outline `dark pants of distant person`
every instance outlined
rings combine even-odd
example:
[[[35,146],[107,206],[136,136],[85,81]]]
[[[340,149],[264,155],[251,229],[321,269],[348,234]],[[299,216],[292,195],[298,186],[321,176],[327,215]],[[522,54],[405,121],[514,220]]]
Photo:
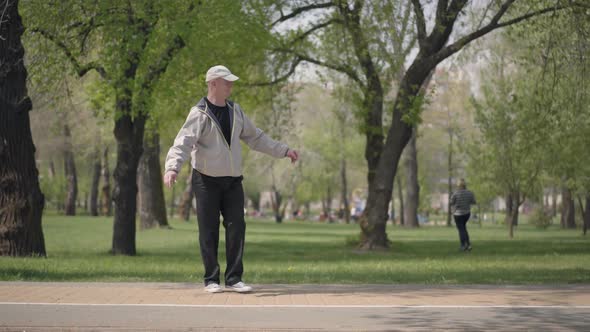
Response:
[[[463,215],[454,215],[454,218],[458,231],[462,249],[469,247],[470,245],[469,235],[467,231],[466,225],[470,217],[470,213]]]
[[[210,177],[193,169],[192,181],[193,189],[197,202],[197,218],[198,222],[200,250],[205,270],[204,279],[205,285],[212,283],[220,284],[220,269],[218,261],[218,253],[220,218],[220,213],[223,217],[223,225],[225,229],[226,261],[225,284],[230,285],[242,281],[243,267],[242,261],[245,237],[244,202],[244,194],[242,184],[243,177]]]

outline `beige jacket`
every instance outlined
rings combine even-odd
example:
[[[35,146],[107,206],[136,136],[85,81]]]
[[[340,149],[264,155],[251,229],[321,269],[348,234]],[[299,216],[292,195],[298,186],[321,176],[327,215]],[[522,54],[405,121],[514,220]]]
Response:
[[[238,177],[242,175],[242,157],[240,139],[244,141],[251,149],[279,158],[286,157],[288,146],[272,139],[254,125],[246,116],[239,105],[230,101],[226,101],[230,112],[231,138],[231,145],[227,144],[218,121],[207,105],[204,97],[191,110],[184,124],[176,137],[173,145],[168,152],[165,164],[165,170],[179,172],[184,161],[191,155],[192,167],[203,174],[216,177],[223,176],[229,176]]]

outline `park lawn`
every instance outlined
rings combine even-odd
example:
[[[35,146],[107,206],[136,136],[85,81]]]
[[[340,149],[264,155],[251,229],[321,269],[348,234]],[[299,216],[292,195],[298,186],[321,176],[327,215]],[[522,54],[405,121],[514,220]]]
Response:
[[[244,261],[245,269],[244,280],[251,283],[348,283],[365,284],[369,283],[456,284],[531,284],[590,283],[590,236],[583,237],[580,230],[562,230],[557,227],[541,230],[528,225],[519,226],[512,240],[508,239],[507,228],[497,225],[468,225],[474,250],[469,253],[458,252],[458,237],[455,229],[442,226],[411,229],[389,226],[387,230],[392,243],[390,251],[358,252],[353,243],[359,232],[358,225],[331,224],[288,221],[280,225],[270,221],[248,221]],[[112,218],[47,216],[42,219],[48,258],[0,258],[0,280],[47,281],[118,281],[201,282],[203,271],[197,243],[197,227],[194,219],[188,223],[177,220],[171,220],[172,229],[156,229],[137,232],[137,257],[112,256],[108,253],[112,235]],[[220,261],[224,271],[223,230],[221,230]]]

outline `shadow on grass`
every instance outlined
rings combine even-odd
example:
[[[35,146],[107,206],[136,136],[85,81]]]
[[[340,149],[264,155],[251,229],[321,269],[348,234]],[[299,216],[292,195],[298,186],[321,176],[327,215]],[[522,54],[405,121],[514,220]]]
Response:
[[[443,284],[522,284],[565,283],[590,283],[590,268],[565,269],[537,268],[530,270],[501,269],[494,267],[480,269],[476,272],[466,269],[454,269],[446,271],[415,270],[409,271],[404,271],[348,269],[341,271],[274,271],[267,274],[263,272],[256,272],[254,266],[250,265],[250,269],[246,271],[247,280],[252,283],[289,284],[367,284],[367,272],[371,275],[370,284],[422,284],[426,285]],[[84,271],[68,270],[50,270],[31,268],[4,267],[0,272],[0,280],[41,281],[90,281],[161,282],[190,282],[201,283],[202,272],[197,271],[161,270],[156,271],[136,270],[126,270],[122,271],[116,269]],[[280,295],[281,290],[273,290],[270,295]],[[314,292],[322,292],[322,287],[318,287]],[[284,290],[285,294],[289,294],[290,290]]]

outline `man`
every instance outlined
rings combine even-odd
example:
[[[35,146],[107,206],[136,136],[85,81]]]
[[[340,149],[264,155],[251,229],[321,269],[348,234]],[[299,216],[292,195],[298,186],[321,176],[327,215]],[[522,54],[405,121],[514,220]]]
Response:
[[[226,253],[225,290],[241,292],[249,292],[253,289],[242,281],[243,267],[242,260],[245,235],[244,204],[244,195],[242,185],[241,149],[240,138],[253,149],[270,155],[277,158],[288,157],[294,163],[298,158],[297,151],[289,149],[287,145],[276,141],[267,136],[248,119],[238,104],[227,99],[231,93],[233,82],[239,79],[227,68],[220,65],[210,68],[205,76],[208,89],[207,97],[201,99],[191,110],[167,155],[165,166],[164,182],[169,188],[173,185],[184,161],[191,155],[193,171],[192,176],[192,183],[197,202],[197,217],[198,221],[200,250],[205,269],[204,279],[205,291],[212,293],[222,292],[218,256],[220,213],[223,217],[223,225],[226,230]]]
[[[466,183],[464,179],[460,179],[458,183],[458,190],[451,195],[451,206],[453,210],[454,219],[458,230],[461,245],[460,250],[463,251],[471,251],[472,248],[467,230],[466,225],[470,217],[471,205],[476,204],[476,202],[474,194],[466,188]]]

